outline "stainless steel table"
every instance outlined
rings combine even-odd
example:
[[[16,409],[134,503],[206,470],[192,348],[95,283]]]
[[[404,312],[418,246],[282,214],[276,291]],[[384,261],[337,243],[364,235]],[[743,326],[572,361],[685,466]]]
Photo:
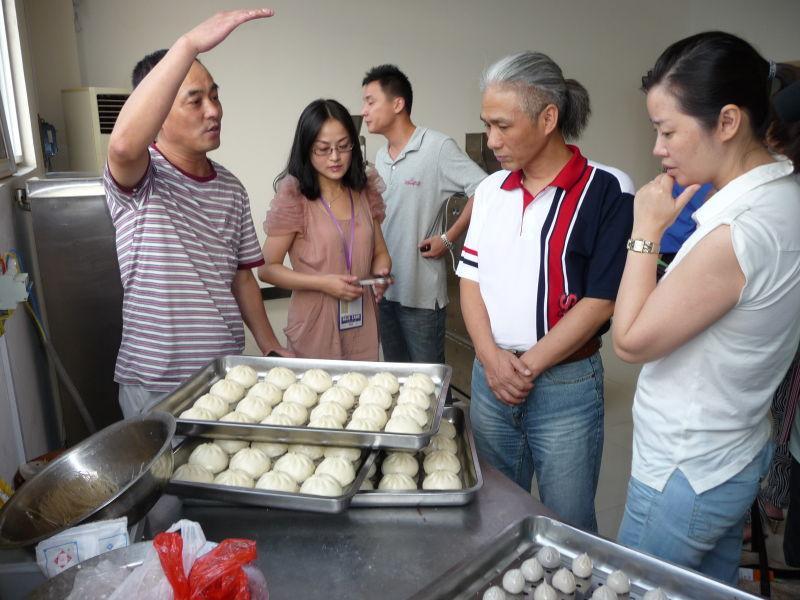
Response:
[[[268,580],[271,599],[380,598],[384,600],[407,598],[488,542],[510,524],[529,514],[554,515],[495,469],[481,462],[485,482],[473,503],[463,507],[433,508],[353,508],[339,515],[330,515],[248,507],[185,503],[174,497],[165,495],[148,516],[143,533],[148,538],[180,518],[195,520],[201,524],[208,539],[217,541],[230,537],[254,539],[258,544],[258,564]],[[0,598],[22,598],[32,585],[18,576],[13,582],[3,575],[13,557],[0,552]]]

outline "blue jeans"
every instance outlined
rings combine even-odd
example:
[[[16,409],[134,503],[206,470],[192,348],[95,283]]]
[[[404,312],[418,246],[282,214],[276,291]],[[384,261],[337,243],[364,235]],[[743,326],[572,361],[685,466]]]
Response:
[[[397,302],[383,299],[380,303],[380,335],[384,358],[388,362],[412,362],[445,364],[444,348],[446,308],[440,307],[429,309],[406,307]]]
[[[597,528],[594,501],[602,459],[604,406],[603,395],[603,367],[599,352],[589,358],[553,367],[544,372],[535,380],[533,388],[523,403],[513,406],[507,405],[496,398],[486,382],[483,367],[476,358],[473,367],[470,418],[479,455],[525,490],[531,491],[532,477],[536,475],[541,501],[565,521],[584,530],[596,532]]]
[[[773,447],[770,441],[742,471],[724,483],[701,494],[696,494],[680,469],[674,470],[661,493],[632,477],[629,481],[625,511],[618,535],[619,543],[694,570],[732,585],[737,584],[745,516],[760,489],[760,481],[768,470]]]

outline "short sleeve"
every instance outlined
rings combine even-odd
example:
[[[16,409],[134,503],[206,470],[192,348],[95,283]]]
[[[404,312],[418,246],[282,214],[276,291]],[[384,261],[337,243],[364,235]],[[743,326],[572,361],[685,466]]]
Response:
[[[486,176],[485,172],[465,154],[461,150],[452,138],[447,138],[443,143],[440,151],[438,163],[439,171],[448,192],[453,193],[462,193],[469,197],[473,196],[478,185]]]
[[[588,264],[585,297],[610,300],[615,301],[627,257],[626,243],[631,233],[633,221],[633,195],[622,191],[616,179],[612,179],[607,186],[599,219],[598,230],[593,252]]]
[[[488,203],[481,191],[483,186],[479,186],[474,193],[474,197],[472,214],[456,272],[456,276],[478,282],[479,280],[479,273],[478,269],[479,261],[479,244],[480,232],[486,219],[486,212],[488,209]]]
[[[139,182],[131,188],[124,187],[116,181],[111,173],[108,162],[106,162],[103,175],[103,185],[110,212],[113,219],[122,212],[140,210],[151,193],[155,176],[155,166],[148,153],[149,160],[147,168]]]
[[[780,269],[779,261],[782,257],[782,253],[770,231],[749,211],[745,211],[734,218],[730,224],[731,236],[734,253],[745,277],[745,284],[740,297],[739,306],[746,308],[758,308],[764,299],[775,300],[773,296],[773,282],[775,275]]]
[[[267,235],[287,235],[293,233],[298,233],[302,235],[305,231],[305,218],[304,205],[306,200],[300,191],[299,184],[296,178],[287,175],[278,182],[276,194],[271,204],[264,223],[264,230]]]
[[[385,184],[383,180],[376,169],[369,167],[367,170],[367,183],[365,193],[372,218],[382,224],[385,217],[386,207],[382,195],[386,188]]]
[[[237,258],[239,270],[256,268],[266,263],[265,261],[257,238],[252,216],[249,198],[246,192],[242,188],[241,225],[241,235]]]

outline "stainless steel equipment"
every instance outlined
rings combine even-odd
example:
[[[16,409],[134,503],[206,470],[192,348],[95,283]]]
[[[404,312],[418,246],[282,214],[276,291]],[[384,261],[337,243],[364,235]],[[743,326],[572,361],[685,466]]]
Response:
[[[351,502],[351,507],[426,506],[455,506],[467,504],[472,501],[483,484],[483,480],[467,411],[461,406],[447,406],[443,412],[442,419],[451,422],[456,428],[459,445],[458,457],[462,466],[460,476],[464,487],[459,490],[423,490],[420,485],[424,476],[421,467],[418,476],[419,489],[414,491],[401,491],[373,490],[359,491]],[[380,463],[386,453],[380,452],[376,463],[380,472]],[[419,455],[420,465],[424,456]]]
[[[475,355],[474,348],[464,323],[460,302],[459,279],[453,270],[447,268],[447,287],[449,300],[446,316],[445,351],[447,363],[453,367],[452,387],[467,397],[470,395],[472,366]],[[467,133],[465,146],[467,155],[486,172],[491,173],[499,170],[500,166],[493,153],[487,146],[487,137],[485,133]],[[452,197],[449,201],[445,218],[445,229],[449,229],[463,211],[467,198],[462,195]],[[457,263],[461,253],[464,238],[454,243],[453,254]]]
[[[236,356],[228,356],[212,361],[163,400],[154,408],[177,416],[192,405],[195,400],[207,392],[214,383],[224,377],[228,370],[237,365],[247,365],[256,370],[260,379],[264,379],[268,370],[278,366],[287,367],[297,374],[312,368],[319,368],[328,371],[335,381],[345,372],[359,372],[368,376],[383,371],[393,372],[402,382],[404,377],[416,372],[425,373],[432,378],[436,386],[435,394],[436,400],[429,412],[429,427],[419,434],[409,434],[314,428],[305,426],[296,427],[214,421],[190,420],[178,417],[177,431],[179,435],[258,441],[265,441],[374,448],[387,448],[403,450],[420,450],[438,430],[451,375],[451,368],[445,365],[410,363],[396,363],[332,360]]]
[[[154,412],[147,415],[117,422],[86,439],[66,452],[18,489],[0,511],[0,548],[31,546],[59,532],[84,522],[128,516],[129,522],[134,523],[147,513],[161,494],[172,472],[173,460],[171,444],[175,429],[175,420],[171,415],[161,412]],[[109,481],[116,490],[107,500],[63,524],[51,522],[41,518],[41,500],[66,485],[75,487],[70,492],[79,498],[100,475]]]
[[[101,178],[69,174],[30,179],[27,184],[27,195],[32,217],[32,223],[36,290],[47,332],[55,350],[97,426],[101,428],[122,418],[117,401],[118,393],[113,377],[115,362],[121,338],[122,289],[115,247],[115,234],[106,205]],[[60,415],[67,445],[73,445],[85,437],[88,432],[66,389],[62,387],[60,395]]]
[[[553,546],[561,553],[561,565],[569,568],[572,558],[584,552],[593,560],[594,568],[590,582],[576,591],[575,600],[589,598],[600,583],[604,583],[611,572],[618,569],[624,570],[631,582],[630,599],[637,600],[649,589],[660,587],[671,600],[755,600],[756,597],[690,570],[682,568],[577,529],[544,516],[530,516],[511,525],[489,544],[445,573],[425,589],[412,596],[412,600],[455,599],[480,599],[484,591],[493,585],[501,585],[503,573],[517,567],[544,545]]]
[[[376,452],[364,450],[359,461],[355,480],[345,488],[341,496],[331,497],[257,489],[253,489],[175,480],[169,482],[165,492],[189,499],[204,499],[228,503],[333,514],[342,512],[347,509],[375,460]],[[174,451],[174,464],[176,468],[187,462],[192,451],[201,443],[208,441],[200,438],[188,439]]]

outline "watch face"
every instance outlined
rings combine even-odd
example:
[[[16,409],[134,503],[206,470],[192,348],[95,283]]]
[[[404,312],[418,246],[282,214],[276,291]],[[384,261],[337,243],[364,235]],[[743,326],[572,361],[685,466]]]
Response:
[[[648,240],[635,239],[629,239],[626,245],[627,249],[635,252],[651,254],[655,253],[655,246],[653,242]]]

